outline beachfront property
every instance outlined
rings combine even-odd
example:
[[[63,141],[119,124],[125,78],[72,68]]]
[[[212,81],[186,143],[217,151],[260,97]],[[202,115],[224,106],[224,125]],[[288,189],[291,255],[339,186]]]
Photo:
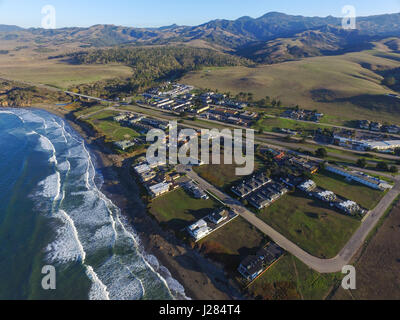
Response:
[[[393,188],[393,186],[387,182],[358,171],[348,171],[344,169],[340,168],[336,166],[328,165],[325,169],[330,172],[337,174],[344,177],[349,181],[354,181],[364,185],[373,189],[382,191]]]
[[[242,261],[238,268],[238,272],[248,281],[253,281],[259,276],[270,266],[280,258],[284,253],[283,249],[277,245],[273,243],[274,244],[269,244],[266,248],[259,250],[256,255],[249,256]]]
[[[197,222],[193,224],[188,227],[189,234],[197,241],[201,240],[202,239],[208,235],[212,231],[210,227],[208,225],[206,221],[202,219]]]
[[[172,185],[171,183],[162,182],[155,185],[149,187],[149,189],[153,197],[158,197],[169,192]]]
[[[114,142],[114,146],[115,146],[119,149],[123,151],[124,151],[130,148],[135,146],[136,144],[136,142],[135,141],[125,140],[124,141],[120,141]]]

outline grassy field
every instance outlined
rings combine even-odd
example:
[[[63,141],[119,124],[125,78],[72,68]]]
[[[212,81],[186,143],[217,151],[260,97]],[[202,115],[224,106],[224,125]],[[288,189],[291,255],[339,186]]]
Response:
[[[335,257],[347,242],[359,226],[360,222],[350,217],[342,215],[333,210],[328,206],[317,200],[307,198],[299,191],[292,194],[286,195],[268,208],[263,209],[259,217],[276,230],[308,252],[313,255],[322,258],[331,258]]]
[[[198,174],[203,178],[215,186],[221,189],[227,190],[233,184],[243,179],[245,177],[236,175],[236,168],[241,167],[233,163],[232,165],[223,164],[223,154],[221,157],[221,165],[212,165],[214,164],[199,166],[201,167],[194,167],[194,171]],[[259,170],[263,168],[263,164],[261,160],[256,158],[255,161],[255,171]],[[215,173],[218,172],[218,174]]]
[[[322,126],[317,124],[300,122],[288,119],[267,117],[260,120],[252,127],[256,130],[260,130],[261,129],[268,132],[279,132],[281,128],[299,131],[311,131],[316,130]]]
[[[105,135],[108,141],[115,141],[128,140],[140,136],[137,132],[130,128],[124,127],[119,124],[111,119],[115,116],[119,114],[119,112],[111,111],[104,111],[97,114],[90,116],[86,121],[93,125],[99,132]]]
[[[338,195],[354,201],[363,207],[367,209],[371,210],[376,207],[376,206],[383,197],[385,193],[380,191],[369,188],[358,183],[348,182],[342,177],[333,173],[324,170],[319,173],[313,176],[313,180],[317,183],[317,185],[325,189],[332,191]]]
[[[48,59],[47,55],[35,54],[35,52],[22,50],[22,52],[14,55],[0,55],[0,77],[12,80],[23,81],[36,84],[43,84],[58,87],[56,88],[66,89],[72,86],[80,84],[91,83],[102,80],[123,77],[129,77],[132,73],[132,69],[128,67],[114,64],[104,65],[75,65],[64,62],[59,59]]]
[[[239,217],[234,220],[225,226],[199,242],[200,249],[205,255],[213,260],[222,264],[226,270],[233,276],[237,276],[238,274],[236,270],[243,259],[250,255],[254,254],[268,242],[268,238],[252,226],[242,218]]]
[[[204,88],[218,89],[220,91],[235,93],[244,92],[253,92],[255,99],[260,99],[266,96],[277,97],[286,105],[299,105],[308,109],[316,109],[328,115],[323,121],[339,124],[344,124],[348,121],[356,119],[372,119],[400,123],[400,118],[393,117],[393,113],[400,114],[399,108],[385,103],[375,106],[370,104],[371,96],[383,95],[391,91],[381,85],[382,77],[363,66],[370,65],[378,65],[390,68],[400,67],[400,62],[395,60],[396,54],[379,56],[380,52],[372,50],[336,56],[308,58],[300,61],[287,62],[273,65],[264,65],[253,68],[242,67],[208,68],[201,71],[191,73],[183,78],[183,82]]]
[[[310,269],[304,264],[296,258],[287,254],[258,279],[248,288],[248,293],[255,298],[267,300],[297,300],[301,299],[310,300],[319,300],[324,299],[334,284],[341,278],[341,274],[320,274]]]
[[[182,188],[169,193],[154,200],[150,205],[150,213],[163,225],[175,231],[179,231],[186,227],[191,223],[203,218],[212,212],[213,209],[216,209],[222,206],[220,203],[212,199],[206,200],[196,199],[187,194]]]
[[[355,263],[357,270],[357,290],[347,291],[340,287],[333,294],[332,299],[339,300],[400,300],[400,278],[398,277],[400,244],[398,240],[398,236],[400,229],[400,204],[396,203],[385,218],[381,221],[378,229],[372,235],[364,249],[361,255]]]

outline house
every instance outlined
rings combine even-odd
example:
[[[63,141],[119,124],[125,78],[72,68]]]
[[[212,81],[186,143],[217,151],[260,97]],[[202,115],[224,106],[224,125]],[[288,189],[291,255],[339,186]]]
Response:
[[[370,129],[371,131],[380,132],[382,127],[382,124],[378,122],[372,122],[370,126]]]
[[[208,218],[210,221],[216,225],[217,225],[227,220],[228,218],[228,217],[225,210],[223,210],[219,212],[214,212],[209,215]]]
[[[321,200],[325,202],[334,202],[337,198],[337,197],[334,192],[328,191],[327,190],[325,191],[319,192],[315,194],[316,197]]]
[[[192,193],[195,198],[198,199],[208,200],[209,198],[209,197],[206,192],[196,185],[191,181],[185,184],[184,183],[184,187],[188,192]]]
[[[197,241],[201,240],[203,238],[208,235],[211,231],[210,227],[209,229],[207,222],[203,220],[199,220],[199,221],[195,223],[188,227],[188,230],[191,236]]]
[[[278,245],[274,244],[270,244],[264,249],[259,250],[255,256],[249,256],[243,260],[239,266],[238,271],[246,280],[251,281],[255,280],[258,276],[262,274],[265,269],[270,266],[282,256],[284,252]]]
[[[348,200],[348,201],[336,203],[336,207],[342,211],[350,215],[353,215],[357,213],[362,211],[358,204],[352,201]]]
[[[149,187],[149,189],[151,193],[154,197],[157,197],[169,192],[171,185],[172,184],[168,183],[163,182],[158,184],[157,184],[153,186]]]
[[[156,173],[153,171],[148,171],[150,172],[146,172],[139,174],[139,176],[142,182],[147,182],[152,180],[156,177]]]
[[[309,180],[302,183],[302,184],[298,186],[299,189],[306,192],[310,192],[314,190],[317,186],[315,182],[311,180]]]
[[[360,120],[359,123],[359,128],[361,129],[368,130],[370,129],[371,121],[367,120]]]
[[[134,166],[134,170],[135,170],[137,174],[141,174],[143,173],[150,172],[151,170],[150,166],[146,163],[145,164],[141,164],[135,167]]]
[[[250,204],[259,210],[261,210],[271,204],[271,199],[264,195],[257,193],[255,194],[253,194],[248,197],[247,200]]]
[[[124,151],[130,148],[135,146],[137,144],[133,141],[126,140],[122,141],[114,142],[114,145],[121,150]]]

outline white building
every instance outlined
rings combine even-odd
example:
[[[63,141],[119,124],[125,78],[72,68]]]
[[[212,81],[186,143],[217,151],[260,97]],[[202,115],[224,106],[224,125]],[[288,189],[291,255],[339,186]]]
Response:
[[[169,192],[171,185],[170,183],[165,183],[163,182],[150,187],[150,191],[154,197],[157,197],[162,195],[168,192]]]
[[[308,192],[309,192],[315,189],[317,186],[315,182],[311,180],[309,180],[305,182],[300,185],[299,186],[298,188],[303,191]]]
[[[211,231],[207,224],[204,220],[199,220],[199,221],[188,227],[188,230],[195,240],[198,241],[200,240],[209,234]]]
[[[142,164],[137,166],[133,169],[137,172],[135,173],[142,174],[148,172],[152,171],[151,170],[150,166],[147,164]]]
[[[400,148],[400,140],[391,140],[387,141],[378,141],[366,142],[366,146],[367,145],[369,149],[374,150],[382,151],[393,150],[397,148]]]
[[[366,186],[376,190],[380,190],[382,191],[386,189],[391,189],[394,187],[393,186],[386,182],[377,178],[375,178],[363,173],[355,171],[350,172],[345,170],[338,167],[330,166],[326,166],[326,170],[340,175],[344,177],[348,180],[351,181],[355,181]]]

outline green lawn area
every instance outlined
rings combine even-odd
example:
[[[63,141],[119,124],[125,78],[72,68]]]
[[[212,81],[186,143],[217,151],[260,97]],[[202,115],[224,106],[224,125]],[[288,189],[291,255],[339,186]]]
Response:
[[[199,242],[200,250],[209,258],[224,265],[225,269],[234,276],[238,276],[236,271],[241,261],[249,255],[254,254],[265,245],[267,244],[269,239],[263,234],[251,225],[241,217],[237,217],[237,218],[225,226]]]
[[[218,188],[225,190],[229,189],[230,186],[239,181],[244,179],[245,177],[236,175],[236,168],[241,167],[235,164],[229,165],[223,163],[223,155],[221,155],[221,165],[212,165],[214,164],[199,166],[201,167],[194,167],[194,171],[200,176]],[[261,160],[256,158],[254,172],[258,171],[264,167],[264,165]]]
[[[329,292],[333,285],[343,277],[341,274],[321,274],[309,268],[298,259],[287,253],[286,255],[274,265],[248,288],[248,293],[252,296],[256,298],[268,300],[295,300],[299,299],[312,300],[319,300],[324,299]]]
[[[363,207],[367,209],[372,210],[379,202],[383,197],[385,193],[380,191],[369,188],[358,183],[352,182],[348,182],[342,177],[336,174],[323,170],[317,174],[313,176],[313,180],[317,183],[317,185],[325,189],[327,189],[341,196],[356,202]]]
[[[319,200],[306,198],[302,192],[296,191],[295,193],[286,195],[269,207],[262,210],[259,217],[276,230],[308,252],[313,255],[322,258],[332,258],[336,256],[360,225],[359,221],[353,218],[338,213]]]
[[[293,120],[280,118],[267,117],[260,120],[252,127],[256,130],[260,130],[261,129],[267,132],[278,132],[281,128],[299,131],[311,131],[316,130],[322,126],[312,123],[306,123]]]
[[[211,198],[208,200],[196,199],[189,195],[183,189],[179,189],[158,198],[151,202],[150,207],[150,213],[163,225],[178,232],[189,225],[191,223],[203,218],[209,214],[215,209],[222,207],[222,204]]]
[[[113,117],[119,114],[119,112],[111,111],[106,111],[99,113],[89,117],[86,121],[93,125],[98,131],[106,136],[109,141],[115,141],[128,140],[140,136],[140,134],[133,129],[121,126],[119,123],[114,121]]]

